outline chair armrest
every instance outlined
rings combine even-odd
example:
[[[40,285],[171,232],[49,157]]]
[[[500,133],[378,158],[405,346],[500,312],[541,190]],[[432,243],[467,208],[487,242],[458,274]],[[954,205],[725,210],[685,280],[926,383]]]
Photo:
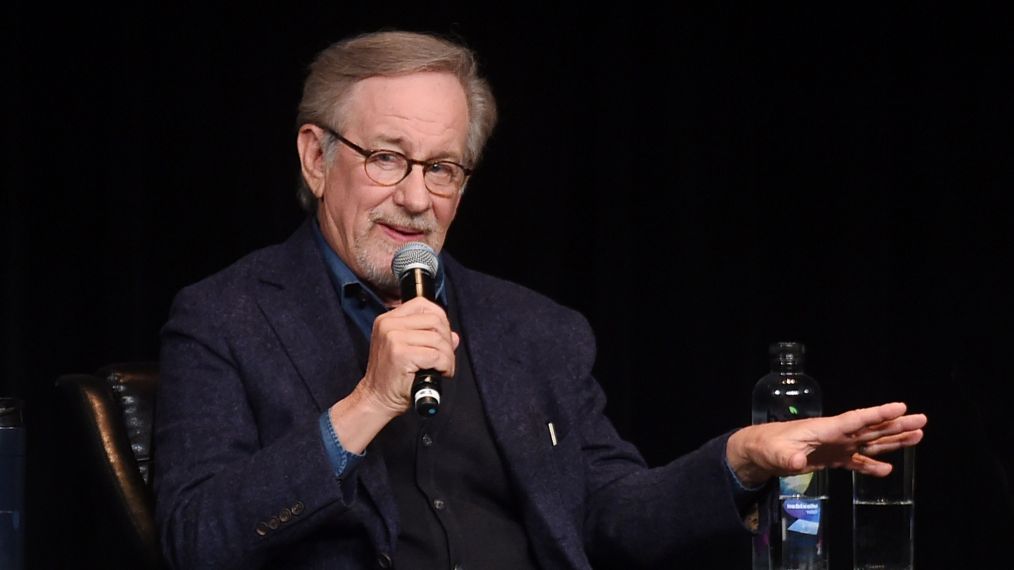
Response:
[[[92,528],[88,532],[99,536],[98,542],[106,542],[103,555],[118,561],[145,561],[144,567],[156,568],[160,559],[160,549],[154,524],[153,497],[139,469],[130,441],[124,415],[109,381],[92,374],[68,374],[58,377],[55,386],[61,432],[56,434],[71,465],[67,472],[79,480],[74,483],[82,488],[77,499],[93,512]]]

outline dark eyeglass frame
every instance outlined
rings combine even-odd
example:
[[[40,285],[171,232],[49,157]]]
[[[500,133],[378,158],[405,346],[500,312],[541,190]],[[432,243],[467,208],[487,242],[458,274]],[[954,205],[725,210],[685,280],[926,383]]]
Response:
[[[318,124],[317,126],[359,154],[364,158],[364,171],[371,180],[377,184],[388,187],[397,185],[410,175],[413,167],[419,164],[423,169],[423,178],[424,184],[429,192],[435,195],[443,197],[451,197],[461,191],[473,170],[459,163],[445,159],[425,161],[413,159],[400,152],[388,149],[365,149],[347,139],[330,127]],[[367,167],[372,157],[382,153],[398,155],[406,161],[406,169],[401,178],[391,183],[380,182],[371,176]],[[426,173],[428,168],[439,164],[452,165],[461,169],[464,174],[461,184],[454,188],[449,192],[434,191],[426,182]]]

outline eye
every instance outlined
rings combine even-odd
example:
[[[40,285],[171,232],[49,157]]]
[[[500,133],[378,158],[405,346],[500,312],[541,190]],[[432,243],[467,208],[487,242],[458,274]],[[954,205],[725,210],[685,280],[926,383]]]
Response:
[[[375,151],[372,155],[371,153],[369,160],[376,165],[385,168],[395,169],[404,168],[405,162],[405,158],[398,153],[391,151]]]
[[[437,162],[429,165],[428,170],[431,174],[442,176],[450,176],[453,172],[453,166],[447,163],[441,162]]]

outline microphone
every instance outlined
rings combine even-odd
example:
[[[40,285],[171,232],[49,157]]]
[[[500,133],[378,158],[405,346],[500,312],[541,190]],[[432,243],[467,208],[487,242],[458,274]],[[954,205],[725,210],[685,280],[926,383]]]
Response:
[[[400,285],[400,294],[402,303],[421,296],[436,302],[435,279],[438,267],[438,259],[433,249],[423,242],[410,242],[399,248],[395,253],[392,260],[392,270]],[[424,417],[435,416],[439,408],[441,396],[441,374],[437,371],[430,368],[416,371],[411,390],[413,404],[417,413]]]

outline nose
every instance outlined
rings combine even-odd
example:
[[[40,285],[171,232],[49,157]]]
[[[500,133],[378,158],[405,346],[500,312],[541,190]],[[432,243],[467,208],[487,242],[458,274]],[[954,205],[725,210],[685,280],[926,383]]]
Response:
[[[414,164],[407,177],[397,184],[394,194],[394,202],[407,211],[413,213],[420,213],[429,209],[432,203],[432,198],[425,185],[423,170],[422,165]]]

